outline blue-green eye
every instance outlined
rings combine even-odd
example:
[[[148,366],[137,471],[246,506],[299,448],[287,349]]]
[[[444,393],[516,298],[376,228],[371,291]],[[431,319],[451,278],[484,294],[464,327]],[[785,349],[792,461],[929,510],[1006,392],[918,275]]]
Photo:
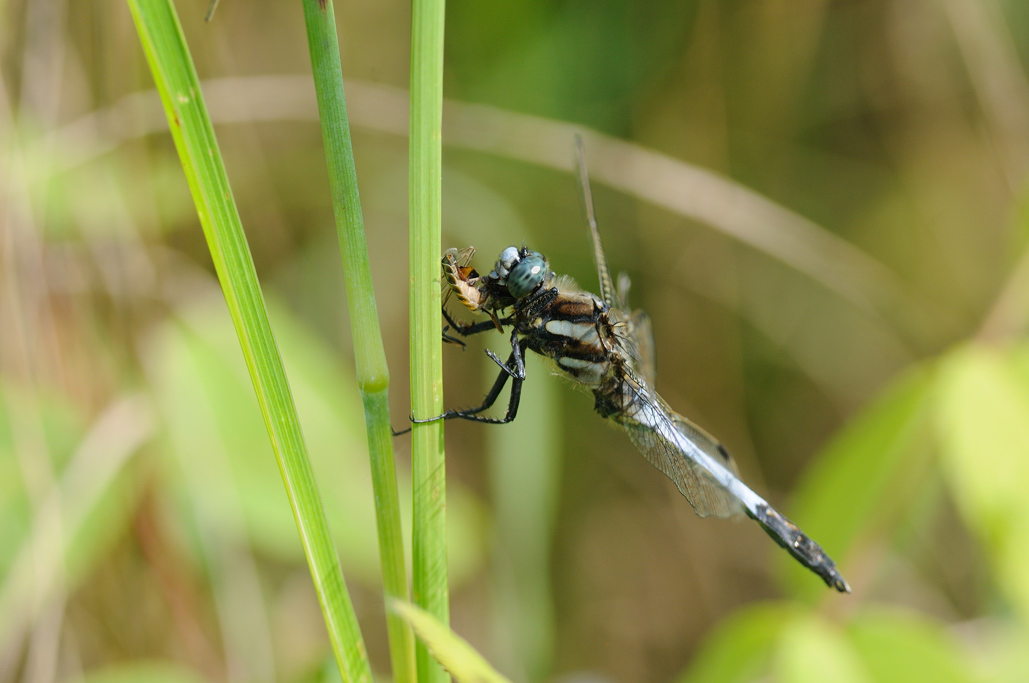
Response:
[[[538,252],[531,252],[512,268],[507,278],[507,288],[511,296],[517,299],[523,298],[535,290],[544,279],[547,268],[546,260]]]

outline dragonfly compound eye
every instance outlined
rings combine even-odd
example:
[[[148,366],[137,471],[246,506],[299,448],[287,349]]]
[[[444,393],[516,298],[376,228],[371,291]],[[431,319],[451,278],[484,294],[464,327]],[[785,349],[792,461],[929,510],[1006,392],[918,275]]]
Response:
[[[494,270],[498,275],[500,279],[506,278],[512,268],[518,263],[520,256],[517,248],[512,246],[503,250],[500,255]]]
[[[513,267],[507,278],[507,289],[511,296],[517,299],[523,298],[535,290],[544,279],[547,269],[547,262],[539,253],[531,252]]]

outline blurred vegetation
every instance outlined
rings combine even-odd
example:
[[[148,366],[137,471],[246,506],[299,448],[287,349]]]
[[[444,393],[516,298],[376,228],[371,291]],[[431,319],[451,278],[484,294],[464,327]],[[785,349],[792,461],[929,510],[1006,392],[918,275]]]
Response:
[[[698,519],[674,488],[592,412],[592,402],[532,361],[519,421],[497,429],[459,423],[447,426],[451,624],[502,674],[516,681],[1029,681],[1029,508],[1029,317],[1026,173],[1029,155],[1029,5],[1017,0],[584,2],[452,3],[446,9],[443,245],[475,245],[481,269],[507,244],[526,242],[589,289],[596,282],[571,167],[571,131],[585,128],[598,214],[611,264],[633,278],[632,300],[655,319],[661,395],[730,445],[746,480],[828,549],[853,587],[851,596],[833,595],[750,524]],[[0,11],[0,681],[333,681],[335,665],[282,485],[191,200],[125,3],[12,0]],[[385,676],[389,663],[368,459],[302,13],[298,5],[225,0],[205,25],[206,2],[178,7],[204,87],[349,586],[373,666]],[[391,373],[394,421],[407,414],[407,202],[408,5],[341,1],[336,8],[372,270]],[[474,404],[495,368],[474,343],[467,353],[445,348],[447,405]],[[409,502],[409,440],[396,440],[402,501]]]

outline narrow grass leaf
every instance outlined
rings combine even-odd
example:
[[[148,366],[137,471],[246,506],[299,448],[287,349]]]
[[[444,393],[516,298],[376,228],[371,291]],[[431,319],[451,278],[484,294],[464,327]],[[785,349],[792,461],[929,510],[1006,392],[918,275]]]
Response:
[[[167,118],[246,362],[289,498],[336,658],[345,681],[371,681],[371,673],[356,617],[346,589],[308,457],[291,394],[269,324],[257,277],[195,70],[175,11],[169,0],[128,0]]]
[[[425,419],[443,412],[440,293],[441,215],[441,161],[444,7],[444,0],[413,0],[412,7],[410,161],[410,265],[411,403],[414,416]],[[444,625],[449,622],[449,599],[445,517],[446,488],[442,422],[414,425],[412,437],[413,510],[413,600]],[[418,680],[424,683],[437,683],[447,680],[446,674],[429,655],[423,644],[416,648]]]
[[[392,611],[410,623],[418,637],[425,644],[439,663],[460,683],[509,683],[507,679],[500,674],[470,645],[429,613],[409,603],[394,600],[390,606]]]
[[[355,356],[355,366],[364,409],[373,485],[384,591],[388,598],[407,599],[409,594],[403,544],[401,517],[388,399],[389,376],[375,302],[348,117],[332,0],[304,0],[303,4],[311,59],[341,255]],[[387,626],[394,680],[400,683],[415,682],[414,635],[404,621],[387,612]]]

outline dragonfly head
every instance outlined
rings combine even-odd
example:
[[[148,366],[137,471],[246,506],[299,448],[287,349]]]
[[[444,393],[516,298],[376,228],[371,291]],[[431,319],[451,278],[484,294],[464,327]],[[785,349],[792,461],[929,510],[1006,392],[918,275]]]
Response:
[[[511,297],[515,299],[522,299],[537,289],[544,280],[548,272],[548,263],[545,257],[538,252],[512,246],[501,252],[494,270],[490,275],[495,277],[498,282],[505,285]]]

